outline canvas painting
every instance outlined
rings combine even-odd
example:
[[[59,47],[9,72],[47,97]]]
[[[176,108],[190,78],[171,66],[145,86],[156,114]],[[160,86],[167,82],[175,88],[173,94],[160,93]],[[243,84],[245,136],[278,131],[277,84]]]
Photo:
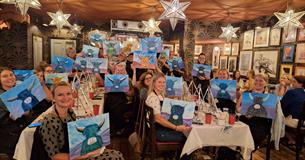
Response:
[[[265,74],[269,76],[271,78],[275,78],[277,77],[278,55],[278,51],[256,51],[254,54],[253,66],[253,70],[254,70],[256,74],[259,73]]]
[[[88,58],[87,61],[88,59],[87,63],[87,67],[86,67],[88,72],[91,73],[106,73],[108,68],[108,59],[106,58]]]
[[[285,28],[284,27],[283,34],[283,43],[288,43],[297,41],[296,40],[297,32],[297,28],[293,27],[289,27],[289,29]]]
[[[122,46],[121,52],[128,53],[142,49],[141,48],[140,41],[138,37],[133,35],[120,35],[120,37],[118,37],[116,36],[117,41],[119,41],[123,47]],[[122,37],[123,36],[125,37]]]
[[[84,54],[83,57],[98,58],[99,52],[99,48],[87,45],[83,45],[82,53]]]
[[[305,63],[305,43],[301,43],[297,44],[296,52],[295,63]]]
[[[33,75],[27,79],[22,82],[21,84],[14,87],[0,95],[0,97],[10,113],[12,118],[16,119],[22,116],[25,112],[29,111],[41,101],[46,97],[45,93],[43,89],[37,76]]]
[[[166,76],[166,95],[169,96],[180,96],[181,98],[183,91],[183,82],[182,77],[176,77]]]
[[[251,30],[244,32],[243,43],[242,49],[244,50],[248,50],[253,48],[253,42],[254,34],[254,30]]]
[[[45,77],[45,83],[50,85],[57,84],[62,81],[68,82],[68,73],[50,73],[52,74],[47,74]]]
[[[213,96],[217,98],[226,99],[234,101],[236,98],[236,80],[228,80],[212,79],[211,82],[211,89]]]
[[[184,68],[184,64],[182,58],[180,57],[175,57],[171,60],[168,60],[167,63],[169,64],[170,68],[171,71],[176,70],[183,69]]]
[[[78,56],[77,58],[76,56],[75,64],[75,68],[79,71],[86,71],[87,67],[88,59],[87,57],[82,57]]]
[[[299,28],[298,31],[298,41],[305,41],[305,28]]]
[[[212,68],[216,68],[216,70],[219,66],[220,51],[219,47],[214,47],[213,50],[212,64]]]
[[[282,52],[283,52],[282,57],[282,62],[288,62],[292,63],[294,59],[295,47],[295,45],[288,44],[284,44]]]
[[[200,77],[206,77],[204,78],[210,79],[211,70],[211,66],[210,65],[198,64],[193,64],[192,75],[193,76],[198,77],[202,76]]]
[[[159,58],[161,56],[167,58],[165,59],[169,59],[170,51],[169,49],[164,49],[160,54]]]
[[[16,77],[17,82],[20,83],[22,82],[34,74],[34,70],[13,70],[13,72]]]
[[[231,48],[232,55],[237,56],[238,56],[239,52],[239,43],[232,43],[232,50]]]
[[[287,64],[281,64],[280,71],[280,76],[278,77],[282,77],[282,75],[288,75],[291,80],[292,77],[293,65]]]
[[[270,119],[274,119],[276,114],[276,107],[278,99],[279,98],[275,95],[271,94],[265,94],[249,92],[244,92],[242,96],[241,114],[249,116],[266,118]]]
[[[67,125],[68,129],[69,149],[70,159],[72,160],[79,159],[83,159],[86,157],[90,156],[99,155],[102,149],[102,147],[106,146],[110,144],[110,128],[109,113],[108,113],[96,116],[78,120],[72,122],[68,122]]]
[[[150,52],[134,51],[136,52],[132,52],[134,53],[133,60],[134,67],[138,68],[142,68],[155,69],[156,67],[157,61],[156,52]]]
[[[281,37],[281,28],[272,28],[270,32],[270,46],[278,46],[280,45]]]
[[[60,56],[52,56],[51,62],[52,64],[52,66],[55,71],[55,72],[60,73],[68,73],[72,71],[74,63],[74,59],[73,61],[71,58]]]
[[[158,53],[162,51],[162,42],[161,37],[151,37],[149,38],[145,38],[141,39],[141,44],[143,53],[144,52],[151,52]]]
[[[230,55],[231,53],[231,43],[226,43],[224,44],[223,55]]]
[[[239,63],[239,68],[241,75],[246,76],[247,76],[247,72],[252,69],[252,51],[242,51],[240,52]]]
[[[121,49],[120,42],[116,41],[104,41],[103,43],[103,47],[104,53],[111,57],[112,56],[117,56],[120,52]]]
[[[91,43],[94,45],[98,44],[101,45],[106,38],[107,37],[107,33],[105,32],[100,31],[96,29],[97,30],[93,30],[88,33],[88,37]]]
[[[232,73],[235,71],[236,71],[237,59],[237,57],[231,56],[230,56],[228,60],[228,70],[231,74]]]
[[[163,50],[168,49],[170,50],[168,51],[174,51],[174,45],[172,44],[163,44]]]
[[[222,69],[227,69],[227,63],[228,57],[226,56],[220,56],[219,68]]]
[[[109,74],[105,76],[105,90],[107,93],[110,92],[128,92],[129,90],[129,82],[128,75],[124,75],[112,74],[114,75]]]
[[[269,41],[269,37],[270,29],[269,27],[265,27],[267,28],[255,29],[254,47],[268,47]]]
[[[301,66],[296,66],[295,69],[294,75],[297,76],[305,76],[305,67]]]
[[[190,102],[165,98],[161,109],[161,116],[168,120],[170,122],[177,126],[180,125],[192,126],[192,122],[194,115],[196,102]]]

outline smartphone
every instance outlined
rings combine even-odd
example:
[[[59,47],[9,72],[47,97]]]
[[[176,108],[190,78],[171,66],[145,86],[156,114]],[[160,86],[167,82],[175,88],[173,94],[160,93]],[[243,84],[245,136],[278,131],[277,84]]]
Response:
[[[32,128],[37,127],[42,125],[42,123],[40,122],[36,123],[33,123],[27,126],[30,128]]]

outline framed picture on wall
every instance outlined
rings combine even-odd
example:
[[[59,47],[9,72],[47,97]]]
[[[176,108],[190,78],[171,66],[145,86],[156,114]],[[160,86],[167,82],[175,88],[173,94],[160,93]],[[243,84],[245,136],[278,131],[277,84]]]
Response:
[[[305,76],[305,67],[303,66],[296,66],[295,69],[294,75],[297,76]]]
[[[194,52],[195,56],[198,56],[201,52],[202,54],[202,45],[195,45],[195,49]]]
[[[224,46],[223,51],[223,55],[230,55],[231,51],[231,43],[225,43]]]
[[[299,28],[298,31],[298,41],[305,41],[305,28]]]
[[[282,35],[283,39],[283,43],[288,43],[295,42],[296,40],[297,32],[297,28],[293,27],[289,27],[289,29],[285,28],[284,27],[283,33],[283,37]]]
[[[174,45],[172,44],[163,44],[163,51],[165,49],[169,49],[170,51],[174,51]]]
[[[35,35],[33,35],[32,40],[33,44],[32,42],[33,47],[32,45],[33,55],[34,67],[35,69],[38,65],[39,67],[39,61],[40,63],[43,59],[43,38],[39,36]]]
[[[284,74],[289,76],[290,80],[292,77],[293,65],[287,64],[281,64],[280,71],[280,76],[278,77],[282,77],[283,74],[284,76]]]
[[[239,43],[232,43],[231,51],[232,55],[234,55],[238,56],[239,52]]]
[[[230,56],[228,60],[228,70],[231,74],[232,73],[235,71],[236,71],[237,59],[237,57],[235,56]]]
[[[265,27],[267,28],[255,29],[254,47],[268,47],[269,43],[269,37],[270,29],[269,27]]]
[[[275,50],[273,51],[255,51],[254,54],[253,65],[253,69],[257,75],[257,73],[267,74],[270,78],[275,78],[277,77],[278,55],[279,52]]]
[[[281,37],[281,28],[272,28],[270,32],[270,46],[278,46],[280,45]]]
[[[221,69],[227,69],[227,64],[228,56],[220,56],[219,67]]]
[[[297,43],[296,54],[295,59],[295,63],[305,63],[305,43],[299,43],[298,45]]]
[[[249,50],[253,48],[253,42],[254,34],[254,30],[251,30],[244,32],[243,41],[242,49],[245,50]]]
[[[220,48],[216,46],[216,47],[213,48],[212,63],[212,68],[218,68],[219,64],[220,52]]]
[[[179,44],[175,44],[175,50],[174,48],[175,54],[179,54]]]
[[[293,44],[285,44],[283,45],[282,54],[282,62],[288,62],[292,63],[294,59],[295,47],[295,45]]]
[[[75,49],[76,47],[76,40],[70,39],[55,39],[51,38],[50,40],[51,56],[65,56],[66,54],[66,49],[70,48],[71,47]]]
[[[246,76],[248,71],[251,70],[252,66],[252,53],[254,52],[250,51],[242,51],[240,52],[239,61],[239,68],[241,75]]]

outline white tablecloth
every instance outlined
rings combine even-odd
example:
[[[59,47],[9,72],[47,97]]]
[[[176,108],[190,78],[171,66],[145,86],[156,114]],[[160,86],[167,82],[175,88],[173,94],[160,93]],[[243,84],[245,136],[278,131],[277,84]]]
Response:
[[[224,146],[233,147],[240,146],[242,149],[242,154],[244,158],[245,159],[249,159],[252,151],[254,150],[254,143],[249,127],[245,124],[241,122],[237,122],[232,126],[226,126],[210,125],[204,124],[206,125],[192,125],[192,129],[187,137],[187,139],[184,146],[182,151],[181,156],[185,154],[190,154],[194,151],[200,148],[207,146]]]
[[[36,129],[37,128],[30,128],[26,127],[22,132],[20,136],[17,144],[15,150],[14,157],[12,158],[19,160],[28,160],[30,159],[33,142],[33,136]],[[84,107],[77,107],[73,108],[74,112],[75,112],[76,116],[81,116],[81,117],[87,114],[88,113],[92,113],[92,105],[94,104],[98,104],[100,105],[100,109],[99,113],[103,113],[104,97],[103,95],[99,96],[103,99],[99,100],[89,100],[89,105],[84,105]],[[49,108],[46,112],[42,113],[34,122],[34,123],[38,121],[43,119],[44,115],[46,115],[49,111],[50,113],[51,108]]]

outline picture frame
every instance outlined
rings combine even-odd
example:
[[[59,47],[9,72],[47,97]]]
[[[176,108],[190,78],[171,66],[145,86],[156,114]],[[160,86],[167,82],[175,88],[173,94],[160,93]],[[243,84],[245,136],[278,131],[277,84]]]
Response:
[[[198,57],[201,52],[202,54],[202,45],[195,45],[194,56],[197,57]]]
[[[284,28],[283,33],[283,37],[282,35],[283,41],[283,43],[288,43],[295,42],[296,40],[297,32],[297,28],[293,27],[288,27],[290,28]]]
[[[228,69],[229,73],[234,73],[232,72],[236,71],[237,63],[237,57],[235,56],[229,56],[228,63]]]
[[[269,27],[264,27],[266,28],[256,29],[255,30],[254,46],[255,47],[268,47],[269,43],[269,39],[270,29]]]
[[[219,65],[220,51],[219,47],[215,47],[213,48],[212,63],[212,68],[214,68],[218,69]]]
[[[231,54],[231,46],[232,48],[231,43],[225,43],[224,46],[223,51],[223,55],[227,55],[227,56]]]
[[[33,35],[32,38],[32,43],[33,41],[32,45],[33,59],[34,67],[35,69],[38,65],[39,67],[39,61],[40,63],[43,59],[43,39],[42,37],[37,35]]]
[[[282,62],[285,62],[292,63],[294,59],[295,51],[295,45],[293,44],[284,44],[282,50]]]
[[[220,56],[219,67],[221,69],[227,69],[228,57],[229,56]]]
[[[174,45],[172,44],[163,44],[163,50],[168,49],[171,51],[174,51]]]
[[[297,66],[295,67],[294,76],[305,76],[305,66]]]
[[[305,28],[299,28],[298,31],[298,36],[297,41],[305,41]]]
[[[76,40],[72,39],[62,39],[54,38],[50,38],[50,45],[51,53],[51,57],[56,55],[59,56],[66,56],[66,50],[71,47],[74,48],[76,48],[77,45]]]
[[[244,31],[243,41],[242,50],[249,50],[253,48],[254,31],[255,30],[249,30],[245,32]]]
[[[293,65],[289,64],[281,64],[280,69],[280,74],[279,78],[281,78],[284,74],[289,75],[290,80],[292,77]]]
[[[278,56],[279,52],[276,50],[271,50],[267,51],[256,51],[254,52],[253,65],[253,69],[257,75],[257,73],[259,73],[268,75],[268,77],[272,78],[276,78],[278,73]]]
[[[241,75],[246,76],[247,76],[247,72],[252,69],[252,63],[253,51],[242,51],[240,52],[239,61],[239,72],[240,70]]]
[[[281,28],[272,28],[270,32],[270,38],[269,42],[270,41],[269,45],[272,46],[279,46],[281,41]]]
[[[236,56],[240,55],[239,54],[239,43],[232,43],[231,51],[231,55]]]
[[[175,44],[174,49],[175,54],[179,54],[179,48],[180,48],[179,44]]]
[[[298,43],[296,48],[295,63],[305,63],[305,43]]]

